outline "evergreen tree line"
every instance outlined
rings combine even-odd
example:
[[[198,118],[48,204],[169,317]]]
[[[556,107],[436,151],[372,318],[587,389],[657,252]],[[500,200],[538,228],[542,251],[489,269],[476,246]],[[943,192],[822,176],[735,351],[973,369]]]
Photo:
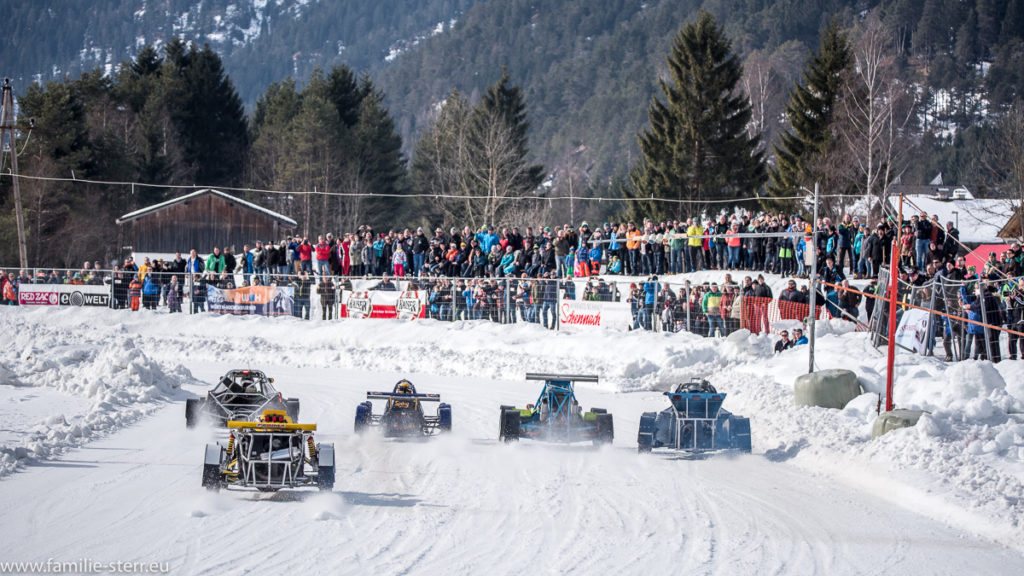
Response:
[[[472,107],[456,92],[450,98],[429,137],[423,138],[411,174],[383,94],[366,74],[360,77],[344,64],[325,72],[316,69],[300,88],[294,79],[271,84],[257,102],[252,117],[246,118],[240,99],[215,52],[175,39],[161,52],[146,46],[134,61],[124,63],[116,78],[105,77],[98,69],[75,80],[31,85],[19,100],[21,118],[33,118],[35,129],[21,133],[17,145],[30,263],[74,267],[86,260],[120,257],[115,219],[128,212],[181,195],[198,186],[245,188],[235,194],[296,218],[301,234],[352,231],[364,223],[380,227],[417,223],[481,223],[513,216],[518,208],[511,199],[538,189],[544,168],[528,163],[526,104],[519,88],[512,85],[507,71]],[[10,178],[0,182],[5,195],[0,226],[0,261],[17,263],[17,239]],[[408,196],[412,190],[445,197],[439,201]],[[471,203],[449,197],[482,196],[483,200]]]
[[[771,153],[766,155],[764,125],[755,118],[760,93],[756,66],[747,67],[746,82],[729,38],[710,13],[702,11],[696,20],[678,33],[667,61],[669,78],[660,82],[662,98],[655,98],[649,106],[649,126],[638,136],[642,159],[633,169],[625,194],[633,199],[632,214],[671,218],[713,216],[724,207],[712,203],[733,200],[728,207],[743,206],[751,210],[800,210],[815,183],[827,196],[846,195],[824,200],[825,213],[836,213],[854,203],[878,210],[893,183],[899,182],[928,141],[921,138],[922,108],[917,85],[906,79],[888,29],[877,14],[869,14],[849,30],[842,30],[836,18],[822,30],[818,48],[805,60],[800,79],[793,84],[784,111],[785,127],[771,141]],[[1014,198],[1017,206],[1024,206],[1024,135],[1019,132],[1023,112],[1020,99],[1006,106],[992,106],[986,119],[971,128],[987,135],[971,153],[976,164],[974,191]],[[654,198],[678,203],[653,202]]]
[[[965,133],[983,121],[989,105],[1006,106],[1018,97],[1024,73],[1024,0],[650,0],[585,0],[480,2],[472,0],[430,0],[423,2],[328,0],[313,3],[288,0],[257,5],[231,0],[167,0],[156,5],[130,0],[108,0],[94,3],[8,2],[9,33],[0,38],[0,60],[18,66],[8,72],[20,87],[35,79],[74,77],[99,65],[110,74],[114,63],[137,56],[139,36],[158,46],[174,30],[200,45],[207,41],[220,55],[249,111],[271,83],[289,75],[303,82],[317,67],[326,71],[341,63],[371,75],[384,94],[409,158],[419,137],[432,123],[436,105],[456,89],[474,103],[503,65],[512,71],[530,102],[532,156],[547,167],[559,192],[607,193],[640,153],[635,128],[645,122],[648,99],[659,91],[657,79],[668,74],[663,61],[681,24],[703,7],[721,24],[739,56],[752,88],[759,89],[759,103],[752,111],[769,154],[793,83],[799,80],[805,55],[817,46],[819,33],[834,16],[845,29],[869,13],[878,14],[902,78],[925,88],[917,103],[925,117],[919,128],[928,142],[911,166],[910,180],[925,181],[939,171],[954,181],[970,183],[976,179],[977,136]],[[385,59],[393,51],[403,51],[397,59]]]
[[[732,38],[712,14],[701,10],[697,18],[676,33],[666,59],[666,72],[655,79],[661,92],[649,101],[646,127],[630,131],[641,154],[626,173],[597,183],[586,180],[587,167],[566,162],[550,169],[555,192],[571,191],[575,175],[581,194],[624,195],[630,203],[585,204],[577,213],[573,204],[546,202],[545,168],[531,161],[526,95],[506,71],[479,96],[453,91],[432,112],[408,162],[402,153],[403,143],[380,90],[367,75],[359,77],[345,65],[314,71],[301,85],[291,79],[269,85],[249,119],[217,53],[176,39],[160,51],[147,46],[112,79],[96,70],[76,80],[31,86],[20,100],[21,114],[35,118],[37,128],[17,142],[22,174],[158,184],[246,187],[248,199],[294,217],[305,233],[352,230],[363,222],[378,226],[429,224],[472,225],[627,217],[681,218],[711,213],[722,199],[752,208],[783,209],[795,205],[786,199],[819,182],[826,192],[879,198],[929,150],[921,97],[881,15],[874,11],[845,30],[837,18],[823,28],[817,47],[803,62],[796,81],[783,88],[771,54],[742,64]],[[32,263],[76,265],[84,258],[116,255],[114,219],[119,215],[182,193],[165,187],[111,186],[25,179],[22,187]],[[1021,159],[1000,155],[984,142],[1021,136],[1002,129],[1022,107],[992,105],[986,122],[956,138],[976,137],[975,170],[995,192],[1018,190]],[[0,235],[6,263],[16,254],[11,196],[5,195]],[[768,102],[786,93],[781,128]],[[284,195],[273,191],[316,192]]]

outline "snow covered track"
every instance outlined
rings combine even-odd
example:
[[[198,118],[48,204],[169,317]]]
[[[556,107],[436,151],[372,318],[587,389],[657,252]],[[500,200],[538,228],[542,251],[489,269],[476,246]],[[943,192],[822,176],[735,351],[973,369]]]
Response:
[[[165,315],[3,310],[0,329],[15,336],[17,360],[6,358],[3,391],[51,390],[23,359],[25,349],[56,350],[47,360],[112,388],[140,362],[152,372],[127,380],[156,392],[122,400],[149,414],[46,457],[25,459],[23,469],[0,480],[0,514],[10,526],[0,544],[0,562],[81,559],[169,562],[174,574],[312,573],[445,574],[577,573],[852,574],[899,572],[927,574],[1024,573],[1024,554],[1020,549],[1019,463],[1013,425],[1014,387],[999,383],[1021,373],[1012,365],[945,368],[937,364],[900,364],[908,402],[943,404],[923,429],[898,432],[876,442],[866,439],[870,395],[842,412],[792,407],[791,377],[806,366],[806,356],[770,357],[759,339],[718,340],[645,334],[549,334],[532,325],[504,328],[487,324],[307,323],[286,319],[172,318]],[[284,394],[302,399],[302,421],[318,423],[317,439],[337,445],[337,482],[331,495],[308,491],[208,493],[199,487],[203,445],[223,438],[223,431],[184,426],[184,396],[202,393],[227,369],[247,366],[265,370]],[[752,419],[754,454],[695,461],[635,453],[639,414],[667,405],[655,387],[701,373],[729,395],[725,406]],[[616,441],[609,447],[498,444],[498,405],[532,402],[540,386],[521,377],[534,370],[601,374],[601,384],[576,388],[583,407],[602,406],[615,415]],[[387,388],[402,376],[453,405],[453,433],[425,441],[398,441],[352,434],[355,407],[369,389]],[[855,368],[870,386],[877,367],[858,334],[823,338],[821,361]],[[957,400],[949,390],[951,377],[974,379],[967,393],[988,401]],[[938,379],[944,390],[930,393],[921,372]],[[0,418],[12,411],[0,403]]]

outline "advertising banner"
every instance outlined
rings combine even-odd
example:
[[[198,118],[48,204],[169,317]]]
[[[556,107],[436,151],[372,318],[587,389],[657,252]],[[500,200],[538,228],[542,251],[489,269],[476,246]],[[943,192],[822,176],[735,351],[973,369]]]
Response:
[[[927,345],[927,331],[929,319],[929,314],[925,311],[913,309],[909,309],[903,312],[903,313],[896,331],[896,342],[901,345],[919,354],[925,354]]]
[[[75,306],[88,306],[107,307],[110,303],[110,287],[103,285],[74,285],[52,284],[23,284],[19,287],[18,298],[20,305]]]
[[[610,328],[622,330],[628,329],[633,323],[630,304],[619,302],[583,301],[563,300],[559,310],[559,317],[560,329],[565,330],[596,328]]]
[[[426,309],[426,291],[411,291],[357,290],[355,291],[342,291],[340,316],[351,318],[368,318],[377,319],[398,318],[404,320],[412,320],[425,317]]]
[[[226,290],[207,285],[207,306],[209,311],[222,314],[246,315],[285,316],[292,315],[294,302],[294,287],[256,286]]]

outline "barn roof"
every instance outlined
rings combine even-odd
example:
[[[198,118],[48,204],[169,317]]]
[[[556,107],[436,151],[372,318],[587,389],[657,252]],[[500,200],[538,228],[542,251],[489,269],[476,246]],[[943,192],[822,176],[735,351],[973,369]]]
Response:
[[[252,203],[230,195],[218,190],[208,188],[195,191],[186,195],[156,204],[125,214],[116,220],[116,224],[122,224],[161,210],[173,205],[183,202],[208,194],[212,194],[245,207],[265,214],[291,227],[297,226],[297,222],[291,218]]]

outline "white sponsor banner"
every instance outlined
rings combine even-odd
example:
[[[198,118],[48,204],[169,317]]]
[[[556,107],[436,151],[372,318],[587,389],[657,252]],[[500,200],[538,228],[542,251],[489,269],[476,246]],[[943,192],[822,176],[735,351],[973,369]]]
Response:
[[[341,317],[358,318],[397,318],[408,320],[425,317],[426,305],[426,291],[407,291],[358,290],[354,291],[341,291]]]
[[[568,330],[594,328],[608,328],[626,330],[632,325],[633,320],[629,303],[594,301],[583,301],[563,300],[558,311],[560,327],[561,330]]]
[[[22,284],[17,292],[20,305],[77,306],[109,306],[110,288],[104,285],[74,285],[52,284]]]
[[[905,347],[919,354],[925,354],[927,345],[927,331],[929,320],[929,314],[925,311],[914,309],[909,309],[904,311],[896,330],[896,342],[900,345]]]

